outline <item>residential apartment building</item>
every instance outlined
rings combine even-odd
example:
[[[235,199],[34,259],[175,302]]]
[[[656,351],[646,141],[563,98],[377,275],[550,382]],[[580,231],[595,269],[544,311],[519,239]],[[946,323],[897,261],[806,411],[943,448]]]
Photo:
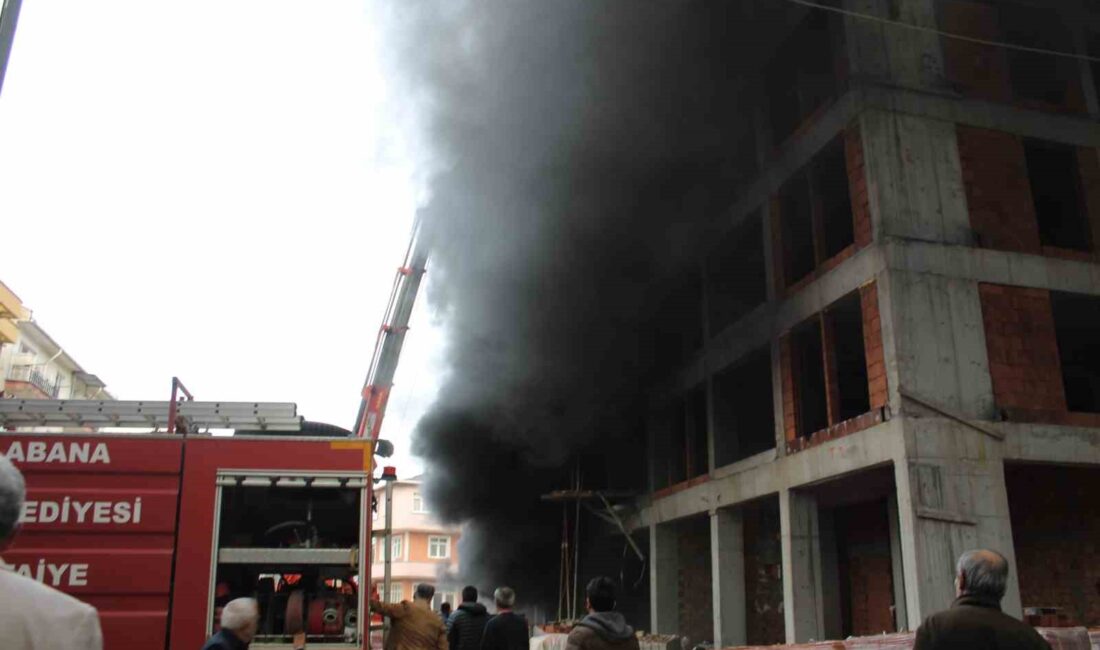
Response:
[[[454,585],[453,576],[458,567],[457,545],[461,535],[461,527],[444,525],[437,520],[430,511],[422,491],[422,476],[394,482],[391,548],[391,585],[388,601],[411,600],[416,583],[427,582],[436,586],[437,594],[433,605],[437,610],[443,602],[457,603],[461,586]],[[381,595],[384,571],[382,540],[377,538],[372,549],[372,580]],[[385,525],[385,500],[381,498],[373,525],[380,528]]]
[[[1054,608],[1061,623],[1100,626],[1100,349],[1100,6],[1079,1],[853,0],[817,2],[738,2],[746,61],[736,82],[744,97],[741,184],[737,199],[712,224],[718,233],[700,271],[668,303],[684,342],[661,385],[653,387],[648,426],[650,490],[630,524],[650,556],[650,629],[722,646],[808,641],[916,629],[922,618],[951,604],[955,560],[964,549],[989,546],[1005,554],[1013,568],[1003,608],[1017,617],[1034,607]]]
[[[29,399],[113,399],[102,380],[87,371],[33,319],[33,315],[7,286],[0,282],[0,395],[4,398]]]

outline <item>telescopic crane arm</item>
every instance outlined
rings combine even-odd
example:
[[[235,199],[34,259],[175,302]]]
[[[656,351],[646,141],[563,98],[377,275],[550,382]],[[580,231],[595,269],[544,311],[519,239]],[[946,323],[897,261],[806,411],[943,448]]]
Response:
[[[354,430],[356,436],[378,442],[381,426],[408,325],[427,262],[428,248],[420,234],[420,223],[417,217],[403,264],[397,271],[383,322],[378,334],[367,376],[363,387],[361,402]]]

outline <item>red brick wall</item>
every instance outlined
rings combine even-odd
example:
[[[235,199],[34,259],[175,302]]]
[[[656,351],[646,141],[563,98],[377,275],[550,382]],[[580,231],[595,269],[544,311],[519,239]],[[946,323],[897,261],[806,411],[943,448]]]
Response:
[[[1055,329],[1049,291],[1046,290],[979,283],[979,290],[995,401],[999,408],[1046,412],[1052,414],[1066,412],[1066,406]]]
[[[839,569],[845,582],[841,593],[846,599],[844,606],[849,623],[846,632],[855,635],[877,634],[894,631],[895,625],[891,609],[893,602],[893,581],[890,551],[889,523],[886,502],[880,499],[841,507],[835,511],[836,536],[839,543]]]
[[[779,510],[777,500],[771,501],[743,508],[743,518],[746,617],[747,642],[751,645],[767,645],[783,643],[785,639],[785,625],[783,611],[782,557],[780,543]]]
[[[713,605],[709,518],[701,517],[681,523],[678,530],[678,592],[680,633],[688,637],[692,645],[706,641],[713,641]]]
[[[1011,97],[1008,62],[1003,49],[952,38],[943,38],[942,43],[945,61],[945,72],[950,85],[970,96],[999,101],[1008,101]],[[991,41],[1001,41],[996,9],[988,4],[961,0],[946,0],[941,3],[941,17],[943,28],[947,32],[960,34]]]
[[[781,381],[783,405],[783,422],[786,441],[794,441],[797,437],[796,402],[790,334],[785,334],[779,340]]]
[[[871,409],[877,409],[886,405],[888,398],[884,354],[881,329],[881,321],[877,297],[877,286],[875,282],[871,282],[860,288],[863,331],[870,401]]]
[[[958,145],[970,216],[970,223],[983,247],[1004,250],[1034,253],[1040,253],[1039,231],[1030,189],[1023,143],[1017,136],[1008,133],[959,125],[957,129]]]
[[[1019,583],[1023,607],[1058,607],[1061,621],[1068,625],[1100,626],[1100,498],[1100,469],[1094,468],[1029,465],[1007,465],[1005,471]]]
[[[845,133],[845,149],[847,169],[853,214],[855,244],[858,249],[868,245],[872,242],[873,236],[861,132],[858,122],[849,126]]]

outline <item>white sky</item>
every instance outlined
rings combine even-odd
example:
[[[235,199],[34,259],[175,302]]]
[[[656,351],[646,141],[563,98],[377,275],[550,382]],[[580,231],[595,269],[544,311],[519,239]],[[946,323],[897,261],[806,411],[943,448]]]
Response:
[[[295,401],[306,418],[352,427],[367,364],[396,269],[403,255],[419,193],[404,116],[379,60],[379,38],[368,0],[187,0],[25,0],[0,101],[0,278],[19,295],[41,325],[88,371],[98,374],[120,399],[167,399],[171,376],[178,375],[200,400]],[[408,337],[382,435],[397,443],[399,473],[407,477],[421,468],[408,454],[408,433],[438,388],[442,336],[421,299]]]

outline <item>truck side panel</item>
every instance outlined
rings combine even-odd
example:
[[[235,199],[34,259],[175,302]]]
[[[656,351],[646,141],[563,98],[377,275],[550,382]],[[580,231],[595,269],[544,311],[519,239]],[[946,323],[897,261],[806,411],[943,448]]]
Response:
[[[166,636],[183,440],[164,436],[81,434],[20,434],[0,433],[0,450],[24,472],[28,490],[21,532],[3,559],[16,570],[87,602],[98,608],[107,650],[121,650],[157,647]]]

